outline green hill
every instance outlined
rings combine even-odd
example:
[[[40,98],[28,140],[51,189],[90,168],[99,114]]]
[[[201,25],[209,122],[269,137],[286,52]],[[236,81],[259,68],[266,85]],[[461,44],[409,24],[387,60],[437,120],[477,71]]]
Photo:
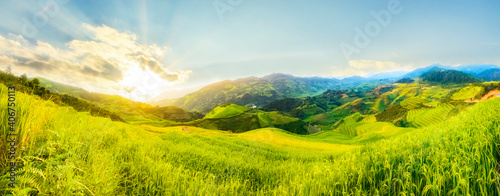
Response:
[[[487,70],[486,70],[476,75],[477,78],[481,79],[485,79],[487,81],[500,81],[500,69],[496,68],[491,69]]]
[[[256,129],[242,133],[232,133],[189,126],[161,127],[128,124],[90,115],[43,99],[32,92],[18,91],[16,95],[17,122],[14,127],[18,134],[17,154],[18,158],[16,188],[8,188],[9,176],[8,151],[0,151],[0,195],[31,195],[188,195],[193,193],[203,195],[398,195],[493,195],[500,194],[498,165],[500,136],[498,121],[500,117],[500,99],[496,98],[478,103],[462,110],[457,116],[443,118],[439,123],[433,123],[423,128],[409,128],[397,127],[387,122],[380,122],[379,116],[371,116],[356,114],[343,121],[347,130],[357,135],[348,136],[337,131],[326,131],[310,135],[297,135],[275,128]],[[278,112],[265,112],[250,109],[231,118],[203,119],[197,121],[228,120],[223,123],[247,123],[253,119],[260,124],[271,124],[301,122]],[[8,102],[7,87],[0,84],[0,104],[6,106]],[[443,116],[449,105],[443,104],[434,113]],[[0,107],[0,119],[8,119],[7,107]],[[8,120],[0,120],[0,126],[4,131],[9,127]],[[7,140],[0,140],[0,148],[9,150]],[[252,118],[242,118],[240,122],[231,121],[245,115]],[[2,138],[7,138],[7,132],[1,131]],[[404,108],[399,104],[395,104],[386,110],[395,107]],[[422,115],[427,118],[435,115]]]
[[[341,90],[327,90],[321,94],[316,96],[300,98],[286,98],[273,101],[269,103],[262,107],[262,110],[267,111],[281,111],[289,114],[292,116],[304,119],[310,116],[315,115],[329,111],[342,105],[360,98],[364,96],[358,92],[353,91]]]
[[[63,94],[67,94],[78,98],[82,98],[81,96],[85,94],[90,93],[84,89],[77,87],[60,83],[58,82],[52,81],[48,79],[44,78],[38,78],[40,82],[40,86],[44,87],[52,92]]]
[[[430,71],[425,73],[420,77],[422,77],[424,81],[439,83],[444,84],[452,84],[471,83],[476,83],[480,82],[480,80],[469,74],[460,71],[452,70],[437,69],[433,69]]]
[[[226,118],[236,116],[241,114],[249,110],[247,107],[240,106],[233,104],[228,104],[226,105],[218,106],[208,113],[204,118],[209,119],[222,118]]]
[[[246,107],[240,106],[233,104],[227,104],[215,108],[206,115],[205,118],[185,123],[183,125],[194,126],[209,129],[228,131],[239,133],[245,132],[256,129],[268,127],[274,127],[298,134],[310,134],[318,131],[315,127],[310,127],[303,121],[297,118],[290,117],[274,111],[272,112],[266,112],[255,109],[249,109]]]
[[[451,97],[452,100],[465,100],[469,99],[480,98],[480,95],[483,94],[484,90],[484,87],[480,86],[469,86],[459,90],[458,92],[454,93]]]
[[[136,124],[156,124],[161,126],[175,124],[175,122],[185,122],[203,118],[202,114],[186,111],[178,107],[173,106],[161,107],[154,107],[148,104],[140,102],[136,102],[117,95],[109,95],[101,93],[91,92],[84,89],[56,82],[41,77],[40,81],[40,85],[51,91],[72,96],[86,100],[98,106],[118,114],[123,119],[128,122]]]
[[[336,79],[320,78],[309,78],[295,77],[291,75],[281,74],[273,74],[261,78],[253,77],[239,79],[232,81],[228,80],[208,85],[197,91],[181,98],[170,100],[165,100],[151,104],[160,106],[171,105],[178,106],[191,111],[198,111],[203,113],[207,113],[219,105],[230,103],[245,106],[254,106],[261,107],[272,101],[284,98],[295,98],[318,95],[329,89],[346,89],[357,85],[361,82],[353,82],[348,84],[344,84],[340,81]]]
[[[396,81],[395,83],[410,83],[414,82],[414,79],[408,78],[403,78],[401,79]]]
[[[64,106],[68,106],[80,112],[89,112],[91,115],[103,117],[107,117],[115,121],[120,121],[125,122],[125,120],[118,114],[105,108],[99,106],[86,100],[76,97],[71,95],[54,92],[49,90],[43,86],[38,78],[34,78],[29,80],[25,73],[19,77],[16,76],[11,73],[7,72],[0,71],[0,83],[15,87],[17,91],[32,94],[42,99],[49,100],[59,105]]]
[[[419,108],[425,106],[423,105],[429,102],[427,100],[420,97],[412,97],[407,99],[406,99],[401,102],[400,101],[400,105],[406,109],[411,110],[417,108]]]
[[[407,118],[407,122],[409,122],[411,126],[418,127],[423,127],[441,123],[442,122],[448,118],[450,113],[454,108],[454,106],[450,104],[442,104],[438,106],[438,107],[430,109],[426,109],[410,110],[408,113]]]

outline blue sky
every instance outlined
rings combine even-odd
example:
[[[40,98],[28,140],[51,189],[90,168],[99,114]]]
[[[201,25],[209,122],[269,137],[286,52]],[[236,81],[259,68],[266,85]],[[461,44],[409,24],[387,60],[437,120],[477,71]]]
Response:
[[[152,77],[160,84],[147,89],[149,96],[153,97],[165,90],[192,87],[226,79],[233,79],[249,76],[261,76],[276,72],[305,76],[343,77],[353,75],[368,75],[378,72],[413,69],[435,63],[450,65],[479,64],[500,64],[500,11],[500,1],[421,1],[415,0],[387,1],[277,1],[251,0],[181,1],[126,1],[77,1],[73,0],[55,1],[24,1],[2,0],[0,31],[3,42],[0,56],[1,68],[9,65],[14,72],[26,72],[31,76],[43,76],[96,91],[104,91],[124,95],[145,84],[132,84],[131,80],[141,80],[150,72],[138,73],[150,67],[140,64],[146,60],[162,66],[161,70],[150,71],[156,74],[163,71],[168,74]],[[383,26],[371,13],[389,13],[390,19],[382,17],[387,23]],[[368,35],[362,47],[356,46],[355,39],[360,37],[356,29]],[[26,33],[26,20],[36,27],[36,33]],[[346,56],[345,45],[355,47],[356,52]],[[108,85],[117,86],[112,92],[105,89]],[[114,47],[114,41],[126,44]],[[399,10],[393,13],[389,7]],[[110,51],[104,54],[94,51]],[[121,50],[124,46],[130,50]],[[55,68],[58,63],[64,64]]]

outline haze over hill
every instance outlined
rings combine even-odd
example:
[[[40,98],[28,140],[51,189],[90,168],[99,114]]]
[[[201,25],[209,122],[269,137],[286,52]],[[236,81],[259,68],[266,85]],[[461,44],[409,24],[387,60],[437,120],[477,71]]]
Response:
[[[424,193],[433,182],[425,179],[442,178],[447,182],[436,190],[470,186],[472,193],[482,191],[497,196],[497,190],[488,187],[498,187],[499,175],[490,175],[498,169],[498,126],[500,82],[482,82],[465,72],[434,68],[414,79],[405,78],[397,84],[382,85],[377,81],[343,90],[327,90],[315,96],[278,99],[261,108],[252,108],[231,104],[218,105],[203,118],[189,120],[190,113],[175,107],[153,107],[117,96],[94,93],[42,79],[44,87],[38,80],[0,72],[0,102],[8,106],[7,85],[16,87],[16,109],[19,113],[20,140],[30,151],[20,151],[20,157],[33,164],[22,165],[21,171],[37,171],[30,173],[20,173],[21,186],[30,188],[33,193],[64,193],[66,188],[54,188],[53,184],[66,185],[57,175],[61,168],[50,168],[46,165],[74,164],[80,170],[68,169],[64,171],[90,187],[73,187],[70,191],[106,194],[110,191],[125,195],[169,190],[163,188],[170,186],[183,187],[187,183],[198,188],[219,187],[206,193],[217,191],[230,195],[247,194],[258,192],[278,192],[285,195],[291,189],[321,195],[326,192],[321,189],[295,185],[302,182],[314,187],[325,187],[333,182],[337,184],[348,183],[369,195],[377,194],[383,182],[398,183],[402,179],[413,186],[402,191]],[[438,169],[442,166],[452,168],[470,163],[474,165],[469,173],[462,175],[490,179],[485,181],[468,180],[466,185],[455,180],[452,171]],[[157,182],[167,182],[172,176],[179,176],[185,179],[182,183],[176,180],[155,188]],[[138,180],[135,175],[144,175],[140,183],[129,186],[119,182]],[[351,188],[336,189],[334,194],[354,193]],[[276,74],[272,78],[288,78],[284,82],[294,81],[292,76]],[[232,180],[231,186],[242,187],[236,191],[223,189]],[[351,176],[352,169],[369,177]],[[88,174],[98,176],[99,182],[85,178]],[[353,77],[344,81],[350,84],[360,77]],[[115,187],[103,186],[104,182],[112,182]],[[69,96],[60,91],[66,91],[80,97]],[[246,78],[254,83],[260,78]],[[59,89],[59,94],[46,89]],[[7,121],[1,121],[3,126],[9,126]],[[95,164],[96,159],[107,164]],[[34,179],[41,184],[31,185]],[[403,162],[401,157],[411,157]],[[2,194],[10,190],[0,189]],[[325,176],[320,178],[308,174]],[[286,182],[285,186],[275,182]],[[8,169],[0,164],[3,171]]]
[[[15,196],[87,195],[92,196],[158,195],[299,196],[427,196],[434,195],[461,196],[500,196],[500,187],[500,1],[434,1],[400,0],[355,1],[343,0],[211,0],[207,1],[179,0],[93,0],[89,1],[47,0],[32,1],[4,0],[0,12],[0,195]]]
[[[493,68],[484,71],[476,75],[477,78],[480,79],[485,79],[487,81],[500,81],[500,69],[498,68]]]
[[[301,97],[317,95],[328,89],[345,89],[352,88],[363,82],[356,77],[339,80],[334,78],[330,78],[310,77],[312,78],[296,77],[291,75],[275,73],[261,78],[253,77],[243,78],[232,81],[228,80],[208,85],[197,91],[181,98],[170,100],[165,100],[158,102],[151,103],[159,106],[172,105],[178,106],[188,110],[198,111],[205,113],[211,110],[221,104],[228,103],[232,103],[240,105],[261,107],[269,102],[280,98],[291,97]]]
[[[195,86],[197,87],[186,88],[178,90],[167,90],[163,92],[159,95],[150,100],[149,102],[158,102],[167,99],[173,99],[182,97],[186,95],[197,91],[204,87],[202,86]]]
[[[121,118],[134,123],[144,123],[150,121],[160,121],[164,120],[181,122],[194,120],[204,117],[201,114],[189,112],[175,106],[154,107],[145,103],[133,101],[118,95],[110,95],[94,92],[90,92],[84,89],[52,81],[45,78],[39,78],[40,86],[55,93],[64,94],[88,101],[101,107],[118,113]],[[169,122],[163,122],[168,124]]]
[[[252,106],[261,107],[272,101],[284,98],[292,98],[314,96],[319,94],[327,90],[341,90],[350,89],[365,90],[382,85],[389,84],[401,78],[416,78],[434,69],[453,70],[463,71],[470,74],[475,75],[479,73],[488,74],[491,69],[499,66],[494,65],[475,65],[453,66],[444,66],[440,64],[435,64],[425,67],[416,69],[410,72],[404,71],[385,72],[376,74],[367,78],[359,76],[352,76],[341,79],[314,77],[309,78],[297,77],[291,75],[275,73],[261,78],[253,77],[243,78],[232,81],[228,80],[212,84],[205,86],[199,90],[180,98],[174,99],[168,99],[149,102],[153,105],[165,106],[172,105],[186,109],[206,113],[221,104],[230,103],[251,107]]]

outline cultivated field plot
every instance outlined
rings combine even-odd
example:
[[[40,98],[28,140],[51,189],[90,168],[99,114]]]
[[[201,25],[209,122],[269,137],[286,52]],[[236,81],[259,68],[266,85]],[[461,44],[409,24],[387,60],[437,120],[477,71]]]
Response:
[[[432,109],[422,109],[412,110],[408,112],[407,117],[407,121],[411,123],[416,127],[423,127],[435,124],[438,124],[443,121],[446,120],[449,114],[454,108],[455,107],[451,104],[442,104]]]
[[[456,100],[462,100],[473,99],[484,90],[484,88],[479,86],[470,86],[462,89],[458,92],[452,95],[451,99]]]
[[[417,108],[423,107],[424,103],[425,104],[429,102],[425,99],[418,97],[414,97],[406,99],[400,103],[402,107],[403,107],[410,110]]]
[[[500,98],[479,103],[458,116],[439,124],[454,106],[445,103],[434,109],[422,110],[422,114],[411,117],[418,126],[429,126],[423,129],[403,129],[386,122],[374,122],[370,115],[365,122],[355,122],[363,116],[354,115],[349,122],[358,126],[346,126],[351,131],[356,131],[359,136],[351,137],[332,131],[304,136],[290,134],[279,129],[267,128],[238,134],[192,127],[176,127],[164,128],[145,125],[135,126],[77,112],[31,96],[19,94],[20,112],[19,126],[29,131],[20,133],[24,150],[19,157],[30,162],[20,169],[19,187],[13,191],[20,194],[25,190],[34,190],[50,195],[80,194],[85,195],[127,195],[154,194],[180,195],[192,193],[230,195],[285,195],[289,194],[308,195],[342,195],[346,194],[391,195],[404,192],[418,195],[446,193],[460,195],[473,192],[496,195],[499,177],[495,175],[497,146],[500,130],[496,124],[500,114]],[[0,104],[6,104],[6,96],[2,96]],[[6,94],[6,88],[2,84],[1,93]],[[441,182],[436,184],[434,180],[440,178]],[[5,121],[1,121],[3,127],[7,126]]]

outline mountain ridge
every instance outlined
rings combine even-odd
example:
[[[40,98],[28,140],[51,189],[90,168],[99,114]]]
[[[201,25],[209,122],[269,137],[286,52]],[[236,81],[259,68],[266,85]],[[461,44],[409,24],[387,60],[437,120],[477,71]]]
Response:
[[[252,76],[252,77],[241,78],[234,80],[225,80],[205,86],[198,91],[187,95],[181,98],[169,100],[165,100],[158,102],[152,102],[153,105],[165,106],[166,105],[174,105],[192,111],[198,111],[204,113],[208,112],[217,106],[222,104],[231,103],[249,107],[256,106],[262,106],[274,100],[287,97],[300,97],[313,96],[321,93],[329,89],[345,89],[353,87],[364,82],[358,80],[346,82],[335,78],[311,77],[298,77],[288,74],[278,73],[274,73],[260,78]]]

